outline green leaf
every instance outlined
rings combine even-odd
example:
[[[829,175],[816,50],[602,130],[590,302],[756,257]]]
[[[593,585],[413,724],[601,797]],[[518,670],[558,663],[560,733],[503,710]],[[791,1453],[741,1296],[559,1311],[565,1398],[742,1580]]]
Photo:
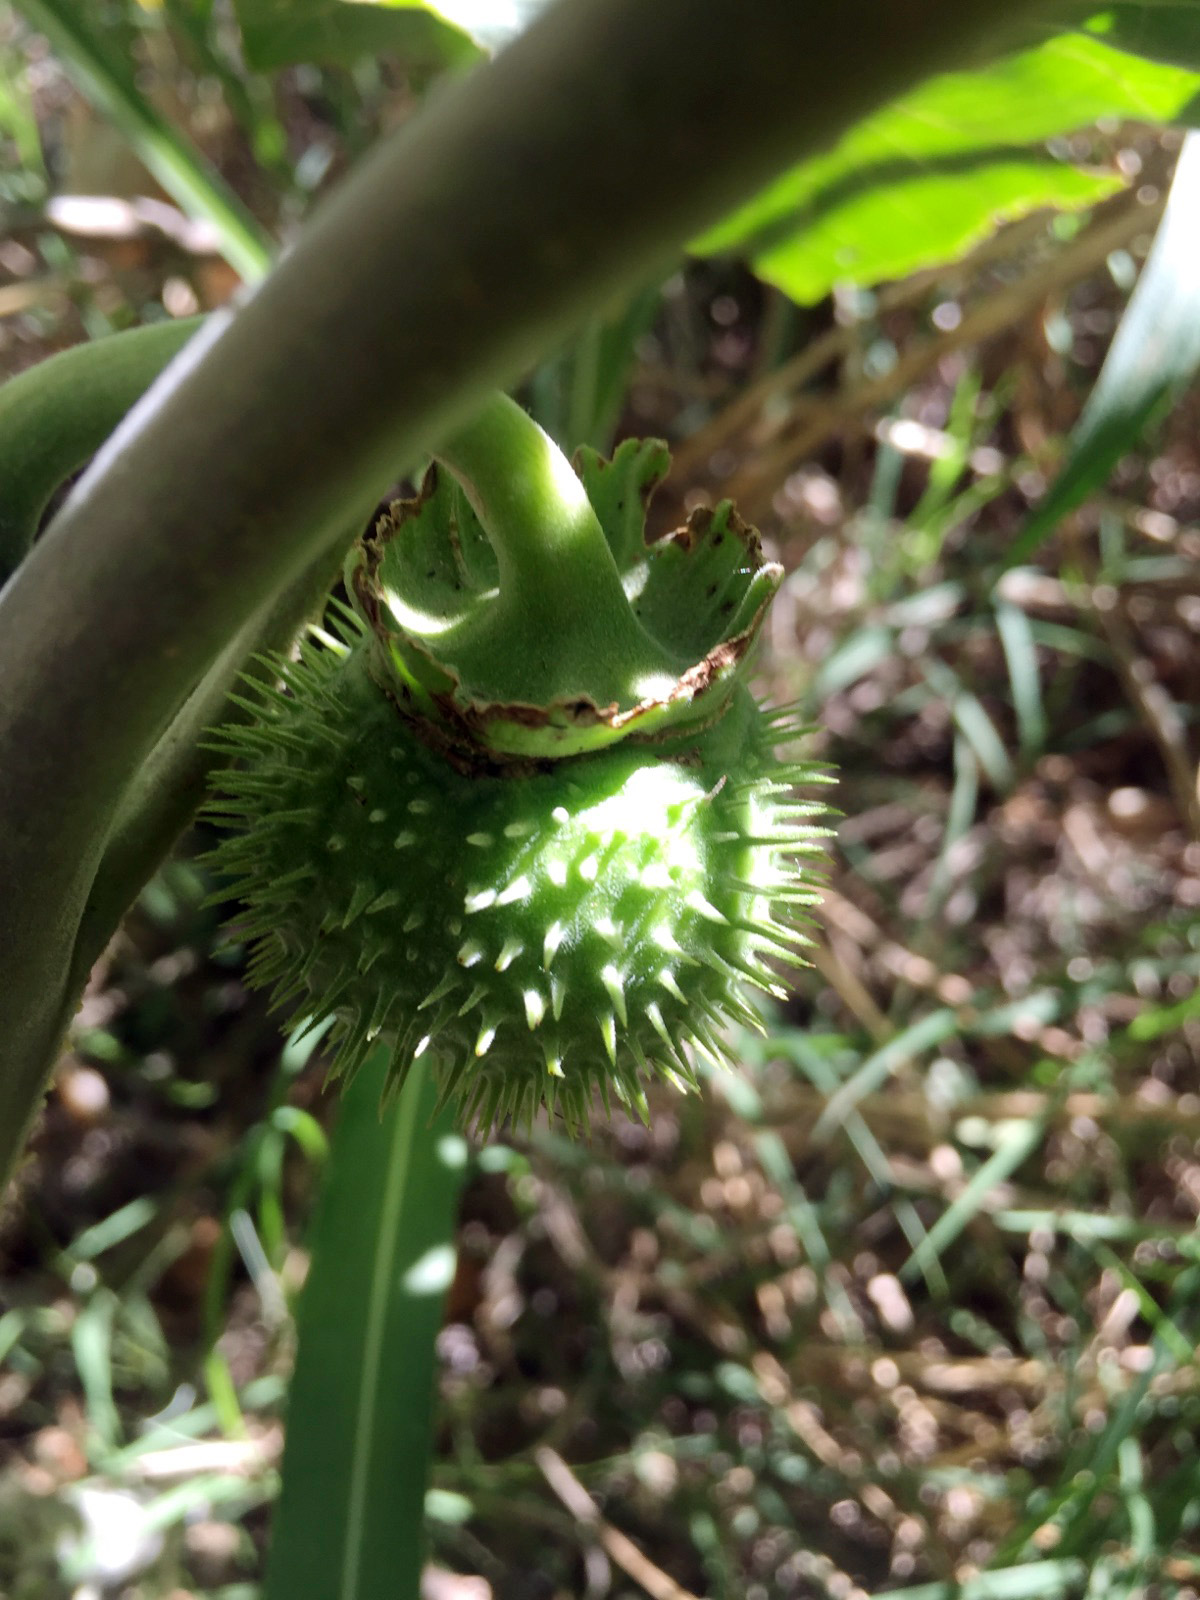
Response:
[[[1142,3],[1124,3],[1104,7],[1088,18],[1084,25],[1087,32],[1123,50],[1154,60],[1200,70],[1200,14],[1193,0],[1143,0]]]
[[[1048,154],[1043,141],[1111,115],[1167,122],[1183,115],[1200,87],[1200,77],[1180,67],[1140,60],[1078,33],[1061,37],[978,70],[939,76],[852,129],[830,153],[795,167],[697,242],[700,253],[735,251],[749,256],[757,273],[803,304],[821,299],[835,282],[868,284],[957,258],[999,225],[1045,205],[1072,210],[1095,202],[1122,185],[1117,174],[1082,169]]]
[[[352,65],[364,58],[385,54],[397,55],[411,69],[422,75],[473,64],[484,53],[468,34],[448,17],[452,7],[405,3],[399,0],[270,0],[234,0],[247,63],[258,71],[270,71],[298,63]]]
[[[979,1167],[900,1269],[901,1281],[911,1281],[918,1273],[952,1244],[980,1212],[989,1194],[1016,1172],[1045,1136],[1045,1117],[1018,1120],[1004,1130],[996,1149]]]
[[[1200,990],[1199,988],[1174,1005],[1148,1008],[1137,1015],[1130,1023],[1127,1031],[1130,1039],[1140,1042],[1148,1042],[1180,1029],[1188,1022],[1200,1016]]]
[[[1067,461],[1047,495],[1008,553],[1008,566],[1022,564],[1072,509],[1103,484],[1122,455],[1132,448],[1147,425],[1177,399],[1200,366],[1200,278],[1195,269],[1200,246],[1200,134],[1190,134],[1180,155],[1166,208],[1149,257],[1119,325],[1098,378],[1070,440]]]
[[[1049,1560],[1002,1568],[982,1573],[959,1582],[938,1582],[887,1592],[886,1600],[1053,1600],[1077,1589],[1087,1575],[1084,1563],[1077,1560]],[[885,1600],[884,1594],[878,1594],[872,1600]]]
[[[30,23],[45,35],[84,96],[121,130],[153,177],[189,216],[207,221],[216,231],[222,255],[245,280],[254,281],[266,274],[274,249],[269,236],[208,160],[156,110],[140,89],[134,67],[88,17],[90,9],[66,0],[20,0],[20,8]]]
[[[313,1240],[313,1263],[300,1305],[298,1361],[291,1387],[282,1494],[272,1540],[265,1600],[291,1600],[303,1594],[334,1600],[417,1595],[423,1544],[423,1519],[435,1383],[435,1340],[454,1267],[454,1220],[468,1150],[447,1112],[434,1116],[436,1093],[425,1060],[416,1062],[402,1091],[380,1115],[380,1100],[389,1062],[388,1052],[379,1050],[344,1091]]]

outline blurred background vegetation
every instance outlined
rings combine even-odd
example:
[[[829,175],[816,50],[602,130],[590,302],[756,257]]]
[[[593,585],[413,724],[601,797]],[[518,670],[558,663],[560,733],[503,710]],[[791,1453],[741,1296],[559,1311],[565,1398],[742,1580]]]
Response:
[[[1200,405],[1180,380],[1168,408],[1109,363],[1101,489],[1049,531],[1034,514],[1081,435],[1078,422],[1153,239],[1183,135],[1170,127],[1200,84],[1183,65],[1133,63],[1115,81],[1103,47],[1081,39],[1048,79],[1046,47],[940,106],[942,145],[905,148],[894,121],[785,181],[669,277],[607,313],[531,377],[521,398],[565,445],[655,433],[676,446],[676,469],[651,512],[657,531],[728,492],[788,570],[761,661],[761,689],[819,724],[811,749],[839,766],[841,821],[815,965],[698,1099],[657,1098],[649,1128],[617,1116],[578,1146],[550,1127],[478,1150],[460,1221],[460,1263],[440,1341],[440,1444],[429,1498],[427,1600],[609,1596],[973,1600],[1200,1595],[1200,1238],[1200,830],[1194,726],[1200,701]],[[200,826],[149,886],[94,974],[0,1240],[0,1595],[252,1600],[275,1490],[305,1235],[330,1117],[319,1028],[282,1043],[209,904]],[[469,65],[477,45],[432,11],[300,4],[36,0],[0,14],[0,373],[8,376],[85,337],[224,304],[379,133],[412,114],[439,73]],[[1140,315],[1136,354],[1186,366],[1187,274]],[[855,183],[856,162],[901,150],[885,199]],[[532,6],[482,7],[502,34]],[[1000,157],[983,137],[1008,115]]]

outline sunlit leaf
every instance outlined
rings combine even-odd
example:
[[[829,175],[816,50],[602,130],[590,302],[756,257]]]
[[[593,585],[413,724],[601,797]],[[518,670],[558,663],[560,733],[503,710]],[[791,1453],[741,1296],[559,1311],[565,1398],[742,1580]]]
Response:
[[[469,65],[513,40],[545,6],[548,0],[234,0],[248,62],[260,71],[298,63],[347,64],[379,54],[393,54],[419,75]]]
[[[352,65],[364,58],[393,54],[417,74],[429,74],[448,68],[470,65],[483,54],[468,34],[432,6],[387,3],[383,0],[234,0],[246,60],[255,70],[270,71],[298,63]]]
[[[999,225],[1045,205],[1069,210],[1091,204],[1121,185],[1116,172],[1083,168],[1049,152],[1044,141],[1109,115],[1165,122],[1182,117],[1200,87],[1200,76],[1180,67],[1138,59],[1080,33],[1058,38],[977,71],[941,76],[854,128],[830,153],[793,169],[697,242],[701,253],[736,252],[750,257],[757,273],[803,303],[815,302],[837,282],[869,284],[956,258]]]

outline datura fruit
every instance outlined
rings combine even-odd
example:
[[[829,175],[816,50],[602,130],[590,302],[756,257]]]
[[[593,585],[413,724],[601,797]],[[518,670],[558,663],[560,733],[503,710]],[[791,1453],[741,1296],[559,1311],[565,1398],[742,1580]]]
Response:
[[[694,513],[683,530],[647,546],[644,508],[670,463],[663,444],[627,441],[610,461],[583,449],[573,468],[516,404],[499,397],[439,452],[416,499],[395,504],[354,552],[345,570],[349,601],[335,634],[318,631],[245,702],[250,718],[217,735],[228,765],[210,810],[232,827],[213,858],[246,908],[236,923],[255,944],[249,976],[298,1017],[332,1014],[336,1072],[351,1074],[378,1040],[391,1049],[393,1087],[427,1053],[443,1095],[486,1130],[500,1120],[528,1121],[544,1103],[573,1130],[586,1126],[595,1091],[645,1115],[647,1080],[693,1085],[695,1050],[722,1061],[730,1021],[756,1022],[747,988],[781,994],[771,963],[799,959],[824,830],[820,802],[798,798],[795,787],[829,780],[821,769],[785,756],[803,732],[793,710],[764,711],[744,683],[749,653],[781,574],[728,503]]]

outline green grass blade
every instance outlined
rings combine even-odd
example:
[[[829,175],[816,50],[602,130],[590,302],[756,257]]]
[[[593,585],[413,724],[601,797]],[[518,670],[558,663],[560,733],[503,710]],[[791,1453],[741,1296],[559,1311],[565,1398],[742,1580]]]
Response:
[[[882,1194],[890,1196],[896,1218],[912,1250],[919,1251],[927,1233],[911,1200],[896,1192],[887,1158],[877,1139],[856,1107],[860,1095],[856,1094],[846,1107],[837,1111],[834,1125],[842,1127],[870,1177]],[[784,1030],[773,1035],[769,1045],[797,1064],[818,1091],[828,1097],[826,1110],[814,1131],[814,1139],[844,1090],[848,1090],[872,1062],[877,1064],[882,1051],[871,1057],[845,1085],[839,1085],[831,1064],[812,1048],[807,1036],[795,1030]],[[939,1260],[926,1252],[921,1259],[930,1263],[924,1272],[931,1294],[942,1295],[947,1287]],[[909,1039],[914,1030],[910,1029],[890,1042],[892,1046]],[[889,1071],[902,1063],[894,1056],[886,1057]]]
[[[1166,1238],[1176,1239],[1190,1237],[1195,1231],[1191,1224],[1150,1221],[1127,1216],[1050,1208],[998,1210],[991,1217],[992,1224],[1002,1232],[1025,1234],[1038,1231],[1060,1234],[1086,1246],[1098,1240],[1133,1242]]]
[[[997,629],[1007,664],[1022,756],[1029,762],[1040,754],[1046,743],[1048,724],[1042,696],[1035,640],[1030,620],[1024,611],[1008,602],[1001,601],[996,606]]]
[[[432,1120],[436,1094],[424,1062],[417,1062],[402,1093],[378,1112],[388,1059],[381,1051],[345,1091],[330,1153],[329,1174],[315,1226],[312,1270],[300,1306],[298,1363],[291,1387],[282,1492],[272,1543],[264,1600],[416,1600],[423,1547],[423,1513],[434,1396],[434,1344],[454,1263],[454,1219],[467,1148],[446,1112]]]
[[[970,745],[981,767],[996,790],[1005,793],[1013,785],[1014,775],[1012,765],[999,733],[981,702],[975,694],[964,688],[953,671],[934,657],[923,664],[924,675],[932,690],[946,701],[958,729]]]
[[[1078,1560],[1050,1560],[1029,1563],[982,1573],[961,1583],[937,1582],[888,1592],[887,1600],[1053,1600],[1079,1589],[1087,1575],[1085,1564]],[[880,1594],[872,1600],[885,1600]]]
[[[925,913],[929,920],[940,910],[953,885],[952,851],[956,843],[963,838],[975,822],[979,793],[979,765],[972,747],[962,732],[957,730],[954,742],[954,781],[942,842],[931,878]]]
[[[1200,276],[1194,268],[1200,245],[1200,136],[1190,133],[1182,148],[1165,213],[1145,268],[1124,313],[1099,376],[1072,437],[1067,464],[1008,554],[1009,567],[1024,563],[1065,516],[1103,483],[1121,456],[1129,450],[1148,423],[1182,392],[1200,365]]]
[[[846,1081],[831,1095],[813,1130],[814,1142],[829,1137],[861,1100],[881,1087],[893,1073],[926,1051],[940,1045],[960,1031],[958,1014],[947,1008],[942,1008],[923,1017],[896,1035],[868,1057]]]
[[[274,243],[216,170],[142,95],[130,64],[118,58],[87,20],[87,8],[71,0],[19,0],[19,8],[33,25],[46,36],[84,96],[123,132],[148,170],[188,215],[206,221],[216,230],[222,255],[247,282],[264,276],[274,255]]]
[[[4,176],[6,187],[5,199],[12,200],[14,192],[25,198],[42,197],[49,185],[37,122],[26,73],[21,70],[16,51],[7,47],[0,51],[0,128],[12,141],[17,159],[16,171],[6,171]]]
[[[76,1367],[84,1392],[91,1436],[90,1445],[92,1452],[104,1455],[116,1447],[120,1439],[121,1425],[114,1397],[112,1353],[113,1331],[120,1302],[113,1291],[102,1285],[96,1289],[78,1314],[71,1329],[71,1343]]]
[[[158,1205],[148,1196],[138,1196],[103,1219],[82,1230],[74,1239],[65,1254],[71,1262],[90,1261],[132,1236],[153,1221],[158,1214]]]
[[[996,1150],[983,1162],[948,1208],[932,1227],[901,1269],[900,1278],[909,1282],[957,1238],[979,1212],[989,1192],[1010,1177],[1032,1153],[1045,1134],[1047,1119],[1043,1117],[1019,1122],[1005,1132]]]

